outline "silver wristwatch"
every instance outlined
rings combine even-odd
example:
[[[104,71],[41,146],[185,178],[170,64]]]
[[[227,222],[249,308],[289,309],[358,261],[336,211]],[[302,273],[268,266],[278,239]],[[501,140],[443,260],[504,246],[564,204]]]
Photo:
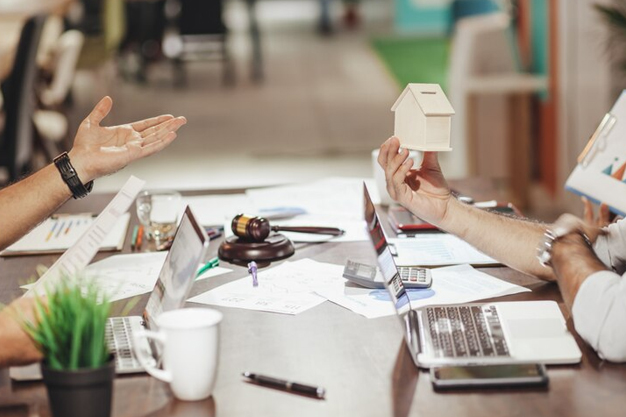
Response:
[[[552,256],[552,250],[554,243],[559,237],[550,229],[546,229],[543,236],[543,240],[542,240],[537,248],[537,257],[540,264],[544,267],[550,267],[550,263]]]
[[[541,265],[546,268],[551,266],[552,250],[555,242],[559,239],[571,233],[577,233],[581,235],[588,247],[592,247],[592,244],[589,238],[583,231],[578,229],[570,230],[563,230],[560,234],[556,234],[552,229],[546,229],[543,236],[543,240],[540,243],[537,249],[537,257]]]

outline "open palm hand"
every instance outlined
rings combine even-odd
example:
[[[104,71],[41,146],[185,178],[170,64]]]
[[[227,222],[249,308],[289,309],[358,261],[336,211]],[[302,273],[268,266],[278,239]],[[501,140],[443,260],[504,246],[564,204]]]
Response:
[[[113,104],[110,97],[104,97],[85,120],[81,124],[76,135],[73,148],[69,153],[71,160],[81,179],[85,183],[101,176],[110,174],[119,170],[135,160],[149,156],[167,147],[176,137],[176,131],[187,122],[184,117],[174,117],[170,115],[163,115],[123,125],[107,127],[101,126],[101,122],[109,113]]]

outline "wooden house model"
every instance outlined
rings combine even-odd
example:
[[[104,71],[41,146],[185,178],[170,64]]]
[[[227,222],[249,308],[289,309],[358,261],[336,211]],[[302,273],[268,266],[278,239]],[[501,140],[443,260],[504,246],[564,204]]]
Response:
[[[410,83],[404,90],[391,109],[395,114],[395,126],[394,135],[399,138],[402,147],[420,151],[451,151],[450,143],[451,117],[455,112],[440,86],[436,84],[418,84]]]

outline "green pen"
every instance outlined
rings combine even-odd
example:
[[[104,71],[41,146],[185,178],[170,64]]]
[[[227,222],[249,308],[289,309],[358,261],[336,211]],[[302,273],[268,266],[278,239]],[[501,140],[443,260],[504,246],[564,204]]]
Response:
[[[208,270],[213,268],[219,266],[219,258],[215,257],[207,262],[206,264],[199,269],[197,273],[196,278]]]

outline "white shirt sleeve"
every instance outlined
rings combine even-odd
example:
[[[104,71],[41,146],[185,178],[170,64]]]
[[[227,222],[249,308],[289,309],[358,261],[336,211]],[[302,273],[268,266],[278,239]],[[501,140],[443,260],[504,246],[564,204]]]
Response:
[[[598,238],[594,246],[594,250],[601,261],[615,272],[609,271],[600,271],[589,276],[582,284],[575,298],[572,310],[572,315],[576,330],[587,343],[594,348],[603,359],[616,362],[626,362],[626,327],[623,323],[626,318],[626,279],[620,275],[626,273],[626,220],[621,220],[606,227],[607,234]]]
[[[608,226],[605,230],[607,234],[598,237],[594,246],[594,250],[601,261],[620,275],[626,272],[626,218]]]
[[[615,362],[626,362],[626,327],[623,322],[626,317],[626,279],[611,271],[600,271],[589,276],[582,284],[575,298],[572,310],[572,316],[576,330],[585,341],[596,350],[601,358]]]

